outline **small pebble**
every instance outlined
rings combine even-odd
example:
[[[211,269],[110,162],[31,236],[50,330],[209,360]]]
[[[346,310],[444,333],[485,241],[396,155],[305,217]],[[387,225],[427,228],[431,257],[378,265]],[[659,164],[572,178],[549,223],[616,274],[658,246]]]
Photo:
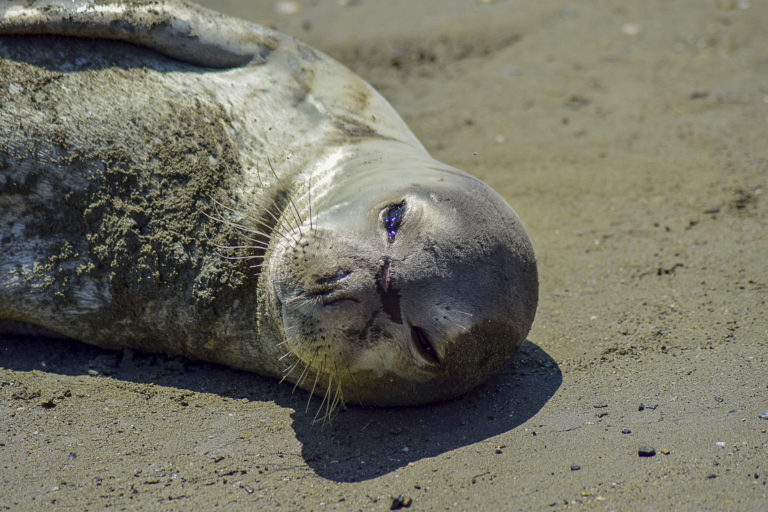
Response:
[[[714,473],[709,473],[706,478],[709,479],[713,479],[717,477],[718,476]]]
[[[577,471],[581,469],[579,465],[573,464],[570,468],[571,471]]]
[[[597,404],[592,407],[599,409],[602,408],[606,408],[609,406],[606,404]]]
[[[390,510],[396,510],[405,507],[410,507],[413,499],[409,496],[405,496],[401,494],[392,494],[390,502]]]
[[[765,411],[761,413],[757,416],[761,419],[768,420],[768,411]]]
[[[622,434],[630,434],[631,432],[632,431],[628,428],[623,428],[621,431]]]
[[[723,398],[719,397],[720,396],[716,396],[715,395],[714,400],[719,403],[723,402]]]
[[[40,402],[40,406],[46,409],[52,408],[56,406],[56,404],[53,399],[47,399],[49,400],[44,400]]]
[[[638,407],[638,411],[643,411],[645,409],[645,405],[642,403],[640,403]]]
[[[654,448],[649,446],[640,446],[638,449],[638,455],[642,457],[650,457],[655,456],[656,452]]]

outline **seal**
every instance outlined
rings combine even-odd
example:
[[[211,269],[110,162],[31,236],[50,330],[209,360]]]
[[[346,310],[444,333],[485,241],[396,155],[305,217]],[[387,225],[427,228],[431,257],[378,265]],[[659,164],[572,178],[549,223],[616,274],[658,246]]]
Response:
[[[87,1],[11,0],[0,11],[0,320],[35,325],[94,345],[183,355],[284,379],[320,396],[327,412],[348,401],[374,405],[422,404],[454,397],[483,382],[511,358],[530,330],[537,305],[538,279],[533,247],[517,214],[495,191],[473,176],[433,159],[386,101],[370,85],[321,52],[277,31],[176,0]]]

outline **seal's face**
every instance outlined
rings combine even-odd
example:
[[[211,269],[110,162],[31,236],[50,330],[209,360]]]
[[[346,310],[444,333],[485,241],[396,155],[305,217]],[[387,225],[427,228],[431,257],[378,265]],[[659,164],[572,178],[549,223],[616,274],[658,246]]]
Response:
[[[448,173],[432,170],[389,190],[361,187],[351,201],[345,196],[318,214],[298,242],[281,241],[270,259],[270,281],[281,312],[285,338],[287,378],[314,392],[326,389],[329,402],[342,398],[376,405],[400,405],[426,403],[455,396],[482,382],[497,370],[514,354],[529,330],[535,312],[538,286],[535,261],[528,237],[513,210],[485,184],[465,174]]]

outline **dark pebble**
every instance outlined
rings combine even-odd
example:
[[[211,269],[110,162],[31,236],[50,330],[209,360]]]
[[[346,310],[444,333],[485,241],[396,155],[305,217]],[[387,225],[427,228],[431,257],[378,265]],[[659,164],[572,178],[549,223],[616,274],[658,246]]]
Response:
[[[390,510],[396,510],[401,508],[406,507],[406,508],[410,506],[412,502],[411,496],[405,496],[401,494],[392,494],[390,502]]]
[[[638,407],[638,411],[643,411],[645,409],[645,405],[642,403],[640,403]]]
[[[654,448],[649,446],[640,446],[638,449],[638,455],[642,457],[650,457],[655,456],[656,452]]]
[[[573,464],[570,468],[571,471],[577,471],[581,469],[579,465]]]
[[[599,409],[602,408],[606,408],[609,406],[606,404],[597,404],[592,407]]]
[[[714,473],[709,473],[706,478],[709,479],[713,479],[717,477],[718,476]]]
[[[714,400],[719,403],[723,402],[723,398],[719,397],[720,396],[716,396],[715,395]]]
[[[596,415],[597,418],[602,418],[609,415],[608,414],[607,412],[601,412]]]
[[[621,431],[622,434],[630,434],[631,432],[632,431],[628,428],[623,428]]]

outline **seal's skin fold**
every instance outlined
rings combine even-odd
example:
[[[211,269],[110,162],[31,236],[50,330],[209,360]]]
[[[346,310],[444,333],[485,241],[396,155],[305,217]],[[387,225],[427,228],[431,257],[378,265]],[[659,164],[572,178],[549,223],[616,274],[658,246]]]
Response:
[[[33,324],[97,346],[179,354],[283,378],[336,402],[347,398],[366,404],[398,405],[430,402],[458,395],[492,375],[514,354],[532,326],[538,291],[535,256],[522,224],[504,200],[476,178],[432,159],[388,103],[367,83],[330,58],[291,37],[184,2],[74,2],[62,4],[48,1],[12,1],[0,6],[0,320]]]

